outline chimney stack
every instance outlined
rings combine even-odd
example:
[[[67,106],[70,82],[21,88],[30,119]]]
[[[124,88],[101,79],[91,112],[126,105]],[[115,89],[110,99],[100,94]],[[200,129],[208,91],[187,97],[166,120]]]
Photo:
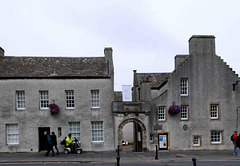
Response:
[[[4,52],[5,52],[0,46],[0,56],[4,56]]]
[[[109,68],[110,72],[110,73],[112,76],[113,78],[114,71],[113,60],[113,56],[112,58],[113,51],[112,47],[105,47],[104,49],[105,61],[106,59],[109,63],[110,70]]]
[[[215,36],[211,35],[193,35],[189,40],[189,51],[190,55],[195,55],[199,56],[206,55],[215,55]]]
[[[175,69],[177,69],[177,67],[190,55],[176,55],[175,58]]]

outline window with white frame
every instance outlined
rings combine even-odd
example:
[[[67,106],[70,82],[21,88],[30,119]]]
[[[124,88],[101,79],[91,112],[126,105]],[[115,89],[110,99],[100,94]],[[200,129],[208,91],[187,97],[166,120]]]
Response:
[[[219,131],[211,131],[211,144],[221,144],[222,142],[222,133]]]
[[[181,117],[181,120],[188,120],[188,105],[181,105],[181,115],[180,113]]]
[[[211,119],[218,119],[219,109],[219,105],[217,104],[211,104],[210,107],[210,113]]]
[[[25,91],[16,91],[16,106],[17,110],[25,109]]]
[[[7,135],[7,144],[10,145],[15,144],[19,144],[19,137],[18,124],[8,124],[6,125]]]
[[[92,90],[91,93],[91,107],[94,108],[100,108],[100,103],[99,90]]]
[[[159,108],[158,106],[158,120],[161,121],[165,121],[166,119],[166,110],[164,106],[160,106]]]
[[[40,109],[47,109],[49,104],[49,98],[48,91],[40,91]]]
[[[188,96],[188,79],[186,78],[181,78],[180,81],[180,92],[181,96]]]
[[[200,143],[201,141],[201,137],[199,136],[193,136],[193,146],[200,146],[201,144]]]
[[[69,109],[73,109],[75,107],[74,104],[74,91],[72,90],[68,90],[64,92],[66,92],[66,108]]]
[[[79,142],[80,140],[80,133],[81,135],[80,128],[80,122],[69,122],[69,133],[71,134],[72,138],[76,138]]]
[[[99,122],[92,122],[92,142],[102,142],[103,140],[103,122],[101,121]]]

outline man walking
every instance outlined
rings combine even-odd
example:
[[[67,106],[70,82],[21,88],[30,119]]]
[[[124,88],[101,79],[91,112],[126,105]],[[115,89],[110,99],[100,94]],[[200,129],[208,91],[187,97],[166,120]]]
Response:
[[[233,138],[234,151],[233,154],[236,155],[237,155],[236,149],[237,150],[236,140],[237,136],[238,138],[237,131],[234,131]]]
[[[51,138],[52,140],[52,144],[55,148],[57,150],[57,154],[58,156],[59,152],[57,145],[57,139],[55,133],[56,132],[52,132]]]

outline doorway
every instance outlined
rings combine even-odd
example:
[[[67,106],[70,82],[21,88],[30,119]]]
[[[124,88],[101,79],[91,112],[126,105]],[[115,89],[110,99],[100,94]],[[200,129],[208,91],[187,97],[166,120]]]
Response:
[[[39,151],[46,150],[47,150],[47,135],[46,135],[48,131],[50,134],[50,127],[40,127],[38,128],[39,136]]]
[[[159,150],[168,150],[168,134],[166,133],[162,133],[164,134],[160,134],[158,135],[159,145]]]
[[[118,139],[119,145],[121,150],[125,151],[142,152],[142,151],[147,149],[146,134],[146,128],[144,124],[140,121],[136,119],[132,118],[130,119],[125,120],[119,125],[118,132]]]
[[[122,140],[122,150],[124,151],[128,151],[141,152],[142,150],[142,130],[139,124],[134,122],[130,122],[125,125],[124,126],[122,130],[123,131]]]

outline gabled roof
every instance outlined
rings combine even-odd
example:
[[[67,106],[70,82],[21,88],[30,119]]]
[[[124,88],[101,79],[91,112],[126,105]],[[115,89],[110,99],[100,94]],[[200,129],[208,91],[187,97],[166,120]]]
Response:
[[[2,56],[0,59],[0,78],[53,78],[51,77],[60,78],[69,78],[92,77],[96,78],[97,77],[110,77],[109,70],[109,65],[108,61],[106,61],[104,57],[22,57]]]
[[[138,85],[143,82],[151,82],[151,88],[154,89],[158,89],[164,84],[167,82],[168,78],[171,74],[172,73],[136,73],[138,84]]]

